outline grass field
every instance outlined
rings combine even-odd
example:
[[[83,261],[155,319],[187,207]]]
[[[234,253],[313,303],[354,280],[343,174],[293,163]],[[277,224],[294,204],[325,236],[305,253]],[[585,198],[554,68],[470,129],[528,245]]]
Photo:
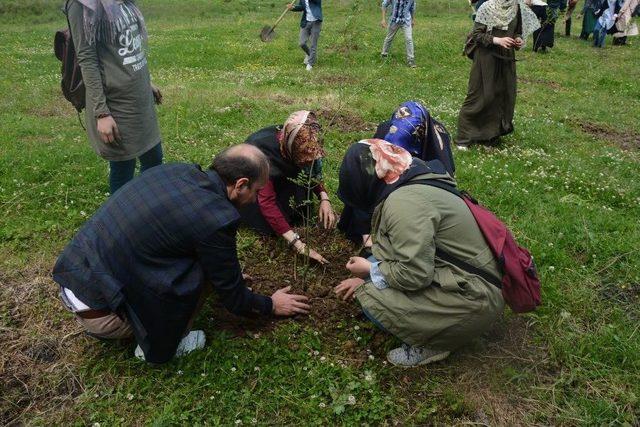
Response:
[[[133,359],[133,344],[109,345],[85,337],[59,301],[49,273],[57,255],[76,231],[107,197],[107,164],[91,151],[73,109],[59,94],[59,65],[52,52],[53,31],[65,25],[56,0],[3,0],[0,4],[0,198],[0,424],[245,424],[487,424],[638,425],[640,421],[640,167],[640,44],[594,50],[580,39],[559,37],[550,55],[534,55],[529,47],[518,56],[519,91],[514,132],[500,148],[456,152],[458,182],[500,215],[536,257],[543,284],[544,306],[526,317],[507,314],[493,330],[444,362],[412,370],[391,369],[384,361],[385,351],[398,344],[362,320],[354,306],[336,301],[328,290],[346,275],[341,268],[352,249],[336,233],[314,238],[333,265],[328,271],[312,271],[314,316],[280,322],[233,319],[215,305],[201,314],[196,325],[207,331],[206,349],[156,369]],[[293,109],[319,109],[326,130],[327,186],[335,192],[339,160],[349,144],[366,136],[402,101],[420,98],[454,135],[457,113],[465,95],[470,63],[460,53],[470,22],[466,1],[428,0],[419,4],[414,36],[418,69],[406,68],[400,35],[387,62],[378,58],[382,39],[377,1],[351,0],[326,1],[318,64],[311,74],[304,70],[297,40],[299,15],[286,17],[273,43],[261,44],[258,31],[277,17],[284,5],[270,1],[140,0],[149,26],[149,65],[156,84],[163,89],[165,101],[159,111],[166,161],[208,164],[213,154],[263,126],[282,122]],[[254,289],[266,291],[289,282],[299,289],[292,258],[283,246],[242,232],[239,245],[246,271],[255,275]]]

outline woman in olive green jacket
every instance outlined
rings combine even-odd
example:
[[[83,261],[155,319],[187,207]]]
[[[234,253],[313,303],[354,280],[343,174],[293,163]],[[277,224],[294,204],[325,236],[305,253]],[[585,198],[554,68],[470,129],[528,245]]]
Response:
[[[412,158],[405,150],[380,140],[367,140],[351,145],[340,168],[339,196],[345,204],[363,210],[374,210],[372,223],[373,257],[369,259],[353,257],[346,266],[357,277],[343,281],[334,291],[345,299],[357,298],[365,315],[378,325],[404,342],[403,347],[390,351],[387,357],[394,365],[413,366],[444,359],[453,350],[467,343],[487,330],[503,311],[504,303],[500,290],[481,277],[462,270],[436,256],[436,247],[463,261],[496,277],[500,277],[499,267],[466,204],[457,196],[443,189],[414,182],[427,179],[435,179],[450,185],[456,185],[439,161],[424,162]]]

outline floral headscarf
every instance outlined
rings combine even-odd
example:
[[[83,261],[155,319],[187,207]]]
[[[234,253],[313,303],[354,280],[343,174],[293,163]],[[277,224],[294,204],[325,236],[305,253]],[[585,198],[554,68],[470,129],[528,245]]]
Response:
[[[394,190],[415,177],[427,173],[447,174],[442,163],[438,159],[426,163],[419,159],[413,157],[404,149],[380,139],[368,139],[352,144],[345,155],[339,171],[339,181],[338,196],[346,206],[370,213],[372,213],[376,205]]]
[[[294,163],[298,166],[308,165],[314,161],[325,156],[325,152],[319,137],[321,127],[314,112],[305,110],[293,112],[285,122],[283,128],[280,140],[280,150],[283,158]]]

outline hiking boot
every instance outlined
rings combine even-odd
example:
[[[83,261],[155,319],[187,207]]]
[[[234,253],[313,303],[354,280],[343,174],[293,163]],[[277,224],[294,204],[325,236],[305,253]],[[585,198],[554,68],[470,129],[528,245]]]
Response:
[[[306,70],[309,71],[311,71],[313,67],[311,64],[307,64],[306,66]]]
[[[176,350],[175,357],[180,357],[191,352],[195,350],[201,349],[204,347],[206,340],[206,336],[202,330],[195,330],[190,332],[186,336],[182,338]],[[141,360],[146,360],[144,353],[138,344],[134,352],[134,356]]]
[[[445,359],[450,355],[450,351],[441,351],[415,346],[411,346],[404,344],[400,347],[389,351],[387,355],[387,360],[393,365],[401,367],[412,367],[435,362]]]
[[[384,59],[386,59],[388,57],[388,53],[382,52],[381,54],[381,58]]]
[[[409,60],[407,63],[407,65],[411,68],[415,68],[417,67],[415,61],[413,60]]]

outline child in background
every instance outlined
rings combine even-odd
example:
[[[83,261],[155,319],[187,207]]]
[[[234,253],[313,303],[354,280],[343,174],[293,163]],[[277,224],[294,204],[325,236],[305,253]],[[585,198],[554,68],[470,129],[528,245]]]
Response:
[[[414,68],[416,67],[414,55],[414,49],[412,33],[412,28],[414,24],[415,0],[382,0],[382,19],[381,24],[383,28],[388,28],[387,34],[384,41],[381,55],[384,59],[388,56],[388,52],[394,38],[398,30],[402,28],[405,38],[407,62],[408,66]],[[391,15],[387,24],[386,9],[391,8]]]

